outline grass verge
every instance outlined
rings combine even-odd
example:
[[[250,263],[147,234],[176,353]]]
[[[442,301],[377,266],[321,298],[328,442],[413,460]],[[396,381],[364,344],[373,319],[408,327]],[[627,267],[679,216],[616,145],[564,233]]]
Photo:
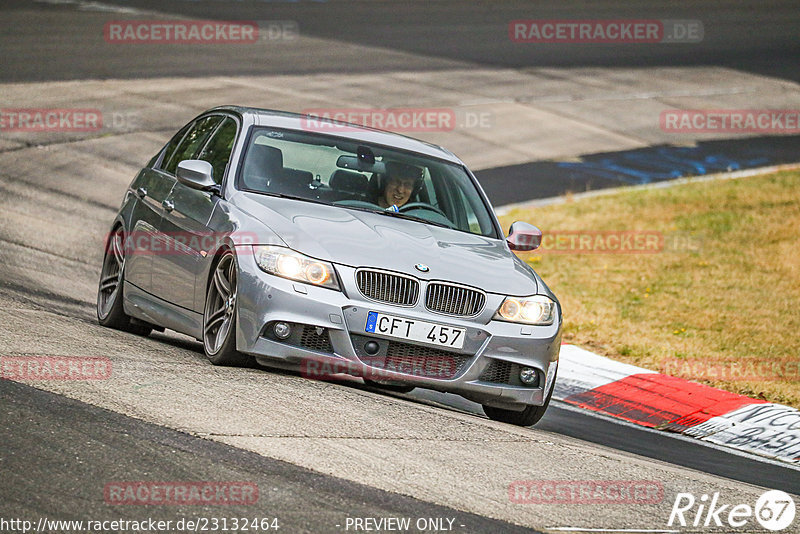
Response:
[[[560,299],[564,312],[564,341],[583,346],[614,359],[711,385],[723,389],[800,408],[800,172],[790,171],[745,178],[684,184],[662,189],[638,189],[554,205],[513,211],[500,218],[505,229],[515,220],[525,220],[540,227],[546,236],[542,249],[519,256],[533,266]],[[626,244],[638,250],[608,251]]]

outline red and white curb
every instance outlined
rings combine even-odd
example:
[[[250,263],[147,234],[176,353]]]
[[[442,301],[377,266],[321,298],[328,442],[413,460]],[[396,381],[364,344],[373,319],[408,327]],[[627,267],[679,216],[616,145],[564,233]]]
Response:
[[[622,419],[646,427],[683,434],[720,445],[792,463],[800,463],[800,411],[791,407],[767,402],[615,361],[566,343],[561,348],[558,376],[553,397],[566,403]]]

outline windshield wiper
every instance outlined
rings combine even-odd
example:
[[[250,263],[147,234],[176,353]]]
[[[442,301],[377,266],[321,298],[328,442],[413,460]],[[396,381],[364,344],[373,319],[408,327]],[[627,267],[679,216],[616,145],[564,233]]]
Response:
[[[332,205],[332,204],[319,200],[315,199],[282,193],[274,192],[261,191],[251,190],[246,191],[269,196],[287,199],[297,200],[326,205]]]
[[[391,211],[373,211],[376,213],[382,214],[387,216],[401,218],[429,224],[440,227],[451,229],[456,229],[452,226],[444,223],[433,221],[419,217],[397,212]]]
[[[439,227],[451,229],[457,229],[454,226],[444,223],[433,221],[419,217],[393,211],[389,210],[376,210],[358,206],[338,206],[351,209],[393,217],[406,219],[433,225]],[[259,191],[247,190],[250,192],[281,198],[297,200],[337,207],[336,203],[330,203],[315,199],[282,193],[274,192]]]

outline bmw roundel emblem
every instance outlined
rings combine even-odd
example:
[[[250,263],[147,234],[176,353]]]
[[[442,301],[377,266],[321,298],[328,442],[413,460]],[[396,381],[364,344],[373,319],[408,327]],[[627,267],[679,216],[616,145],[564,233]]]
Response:
[[[418,271],[425,273],[429,271],[430,270],[428,266],[424,264],[418,263],[420,264],[416,264],[415,267]]]

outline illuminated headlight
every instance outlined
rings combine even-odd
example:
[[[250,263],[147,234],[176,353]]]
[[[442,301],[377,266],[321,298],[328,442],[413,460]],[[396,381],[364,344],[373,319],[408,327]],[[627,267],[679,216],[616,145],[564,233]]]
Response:
[[[556,303],[548,297],[541,295],[521,298],[515,297],[506,297],[495,315],[494,319],[499,320],[536,325],[549,325],[554,322],[556,313]]]
[[[259,267],[266,272],[282,277],[336,290],[340,289],[334,272],[332,264],[308,257],[285,247],[268,245],[260,246],[253,246],[255,258]]]

